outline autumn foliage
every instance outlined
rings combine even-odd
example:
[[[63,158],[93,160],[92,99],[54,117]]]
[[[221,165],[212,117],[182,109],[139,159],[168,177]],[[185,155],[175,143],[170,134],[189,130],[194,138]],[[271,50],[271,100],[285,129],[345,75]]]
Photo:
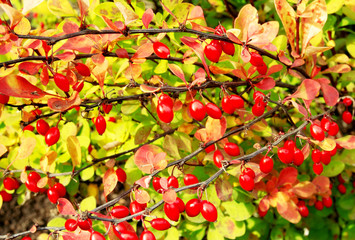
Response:
[[[2,233],[0,239],[21,238],[25,240],[47,238],[104,240],[201,239],[354,239],[355,169],[354,98],[355,36],[350,29],[355,23],[355,5],[349,1],[290,1],[284,0],[258,1],[242,4],[237,1],[201,1],[201,7],[179,0],[148,1],[128,0],[103,1],[69,0],[1,1],[0,51],[0,207],[7,208],[12,200],[23,206],[28,199],[45,194],[59,215],[44,226],[33,225],[29,231]]]

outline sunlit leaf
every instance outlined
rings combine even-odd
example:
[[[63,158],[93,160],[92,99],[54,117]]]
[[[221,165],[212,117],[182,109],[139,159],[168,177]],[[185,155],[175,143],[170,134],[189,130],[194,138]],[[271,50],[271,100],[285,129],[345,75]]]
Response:
[[[104,191],[104,196],[107,197],[115,188],[117,184],[118,180],[115,170],[112,167],[105,172],[103,179]]]
[[[10,27],[16,26],[16,24],[18,24],[24,16],[23,14],[14,8],[9,5],[4,3],[0,3],[0,7],[2,8],[9,18],[10,20]]]
[[[27,18],[23,17],[17,25],[15,26],[14,31],[17,34],[22,35],[26,35],[30,32],[31,28],[31,24]]]
[[[342,147],[346,149],[355,149],[355,136],[353,135],[349,135],[342,137],[335,140],[336,142],[337,143]]]
[[[298,170],[292,167],[286,167],[288,168],[284,168],[280,173],[277,185],[280,186],[281,186],[288,183],[291,184],[295,183],[296,179],[297,181]]]
[[[69,136],[67,139],[67,148],[72,160],[73,166],[74,167],[78,165],[80,165],[81,161],[81,150],[80,143],[77,137],[75,136]]]
[[[32,9],[39,5],[39,4],[43,2],[43,0],[23,0],[22,3],[23,1],[23,6],[22,13],[25,15]]]
[[[148,203],[150,200],[150,196],[147,191],[139,189],[138,189],[134,192],[135,194],[135,198],[138,203],[143,204]]]
[[[177,197],[177,196],[176,192],[172,189],[169,189],[163,193],[163,198],[162,196],[163,200],[167,203],[171,203],[170,204],[174,203]]]
[[[301,216],[298,210],[298,208],[296,204],[290,199],[289,198],[286,193],[282,192],[278,192],[277,195],[277,210],[280,215],[284,218],[290,222],[295,224],[299,222],[301,220]]]
[[[310,79],[305,79],[297,89],[292,95],[284,99],[285,102],[287,100],[285,99],[294,98],[301,98],[305,100],[313,100],[319,93],[320,87],[321,87],[319,83],[317,81]]]
[[[57,208],[60,214],[65,215],[76,215],[76,212],[72,204],[68,199],[64,198],[59,198],[57,204]]]
[[[125,24],[128,25],[138,19],[139,17],[132,9],[127,3],[125,0],[115,0],[115,4],[119,10],[122,14],[125,20]]]
[[[146,10],[143,15],[142,18],[143,25],[148,29],[149,27],[150,22],[152,21],[154,17],[154,13],[152,9],[150,8]]]
[[[153,178],[150,175],[148,176],[143,177],[135,182],[135,184],[137,184],[144,188],[149,188],[151,179]]]
[[[21,62],[18,67],[20,72],[26,74],[33,75],[37,74],[40,68],[44,65],[43,63],[27,62]]]
[[[167,164],[167,163],[166,159],[165,161],[166,153],[161,150],[158,146],[152,145],[144,145],[138,149],[134,156],[134,161],[137,166],[142,172],[146,173],[150,173],[155,170],[161,170],[165,168]]]
[[[16,159],[24,159],[30,156],[35,148],[36,144],[36,140],[34,138],[30,137],[25,137],[21,139],[21,144],[17,154]]]
[[[168,64],[169,68],[173,73],[175,75],[181,79],[185,84],[186,85],[188,85],[185,79],[184,72],[182,70],[178,65],[174,64],[169,64],[169,66]]]
[[[291,191],[297,195],[298,196],[302,198],[309,198],[314,194],[316,190],[316,186],[312,183],[308,181],[304,181],[297,184],[293,187]]]
[[[47,4],[49,11],[53,13],[54,15],[59,16],[65,17],[66,16],[76,16],[76,12],[75,11],[68,0],[48,0]]]
[[[76,106],[80,105],[81,101],[81,99],[78,92],[74,92],[72,96],[69,96],[71,97],[67,99],[51,98],[48,101],[48,107],[54,111],[64,111],[74,106]]]

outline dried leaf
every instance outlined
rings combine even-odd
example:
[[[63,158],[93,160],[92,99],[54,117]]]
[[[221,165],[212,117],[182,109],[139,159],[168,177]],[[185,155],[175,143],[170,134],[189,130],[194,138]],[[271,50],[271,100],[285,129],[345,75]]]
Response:
[[[143,177],[135,182],[135,184],[139,185],[144,188],[149,188],[150,182],[152,178],[149,174],[148,176]]]
[[[220,178],[219,177],[216,181],[215,187],[218,198],[222,201],[229,201],[232,199],[233,187],[228,180],[224,180]]]

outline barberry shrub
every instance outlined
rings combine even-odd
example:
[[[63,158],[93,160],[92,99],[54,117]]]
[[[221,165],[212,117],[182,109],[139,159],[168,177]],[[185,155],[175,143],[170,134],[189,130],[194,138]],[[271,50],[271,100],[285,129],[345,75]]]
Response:
[[[257,1],[242,5],[240,1],[199,1],[203,6],[195,6],[188,2],[169,0],[158,1],[122,0],[109,1],[65,0],[33,1],[1,0],[0,52],[0,207],[7,208],[12,200],[23,206],[27,199],[46,194],[49,204],[58,210],[58,216],[47,224],[22,231],[1,234],[0,239],[20,237],[24,239],[36,238],[35,232],[65,239],[113,239],[214,239],[351,239],[354,235],[355,138],[354,131],[354,89],[355,35],[349,29],[355,22],[352,1],[302,1],[297,4],[285,0]]]

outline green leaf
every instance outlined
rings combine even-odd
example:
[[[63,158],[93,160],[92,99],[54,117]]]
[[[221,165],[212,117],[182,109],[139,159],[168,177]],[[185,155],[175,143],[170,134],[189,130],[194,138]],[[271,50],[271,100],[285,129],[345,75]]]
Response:
[[[48,8],[52,14],[63,17],[66,16],[76,16],[76,13],[68,0],[48,0]]]
[[[139,109],[140,107],[139,101],[131,100],[129,101],[124,101],[121,107],[121,109],[122,113],[126,115],[130,115]]]
[[[285,239],[283,237],[283,232],[281,228],[279,227],[276,227],[272,228],[270,236],[271,240],[281,240]]]
[[[244,202],[238,203],[234,201],[230,201],[228,202],[224,202],[222,203],[222,207],[225,208],[226,211],[229,215],[231,217],[235,220],[238,221],[242,221],[247,219],[251,217],[255,210],[255,208],[253,204],[251,203],[242,203]]]
[[[344,4],[345,0],[328,0],[327,3],[327,13],[330,14],[334,13],[340,10]]]
[[[123,20],[123,17],[117,6],[112,2],[106,2],[99,4],[94,10],[95,13],[100,16],[104,16],[110,19],[116,19]]]
[[[347,36],[346,41],[346,48],[353,58],[355,58],[355,34],[351,34]]]
[[[168,68],[168,61],[166,60],[161,60],[158,65],[154,68],[154,73],[158,74],[162,74],[166,72]]]
[[[57,217],[55,218],[50,220],[47,224],[48,227],[63,227],[65,223],[66,219],[65,219],[61,217]]]
[[[81,172],[80,171],[80,176],[83,181],[87,181],[88,180],[94,176],[95,171],[93,166],[90,167],[86,169]]]
[[[344,228],[342,232],[342,236],[341,239],[344,240],[350,240],[354,239],[355,233],[355,224],[350,224],[348,225]]]
[[[169,229],[168,232],[167,236],[163,239],[168,240],[179,240],[179,233],[177,229],[178,228],[173,227]]]
[[[345,164],[341,161],[333,159],[332,159],[330,163],[328,165],[324,165],[324,168],[322,174],[324,176],[330,177],[334,177],[341,173],[344,169],[345,168]]]
[[[96,201],[95,197],[91,196],[86,198],[81,201],[80,206],[81,211],[86,211],[86,210],[90,211],[94,209],[95,207],[96,209]]]
[[[212,226],[208,229],[207,236],[207,240],[224,240],[224,238],[222,234],[214,227],[211,227],[214,225],[210,225]]]

